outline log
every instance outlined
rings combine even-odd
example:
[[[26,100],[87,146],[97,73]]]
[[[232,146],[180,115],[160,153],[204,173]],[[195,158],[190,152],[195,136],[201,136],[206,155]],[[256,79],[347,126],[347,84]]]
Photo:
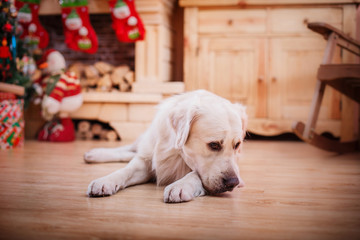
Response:
[[[119,90],[123,92],[126,92],[131,91],[133,82],[134,82],[134,72],[132,71],[130,71],[126,73],[123,78],[123,82],[122,80],[119,84]]]
[[[100,134],[100,139],[103,140],[107,140],[107,134],[109,130],[103,129],[102,130]]]
[[[102,128],[101,124],[95,123],[93,124],[92,124],[91,128],[91,132],[95,135],[100,135],[102,131]]]
[[[72,64],[67,70],[71,72],[74,72],[77,78],[80,79],[81,79],[82,75],[84,71],[85,65],[83,63],[79,62],[76,62]]]
[[[86,121],[80,121],[78,124],[78,132],[85,132],[90,131],[90,126],[91,126],[90,122]]]
[[[97,84],[97,91],[110,91],[112,87],[112,83],[111,79],[110,74],[106,74],[102,77],[101,77]]]
[[[125,82],[126,80],[128,84],[132,85],[134,83],[135,77],[134,72],[132,71],[127,72],[124,76]]]
[[[106,134],[106,140],[109,141],[116,141],[117,139],[117,135],[115,131],[113,130],[109,130]]]
[[[119,86],[118,85],[120,91],[123,92],[127,92],[131,91],[132,85],[127,83],[128,82],[123,81],[125,82],[120,83]]]
[[[99,82],[100,78],[88,78],[86,79],[86,83],[85,85],[89,87],[96,87],[98,82]]]
[[[76,131],[76,139],[79,139],[84,140],[85,138],[85,133],[83,132]]]
[[[69,71],[73,71],[80,80],[82,88],[88,91],[94,88],[98,91],[104,92],[105,91],[111,91],[112,87],[118,87],[119,91],[126,92],[131,91],[132,85],[135,80],[134,72],[130,70],[130,67],[126,65],[122,65],[115,67],[111,64],[104,62],[100,61],[92,65],[88,65],[86,66],[79,62],[75,63],[68,68]]]
[[[93,138],[93,133],[91,131],[81,132],[77,131],[76,133],[76,137],[77,139],[86,140],[92,140]]]
[[[94,66],[90,65],[89,65],[84,68],[84,73],[87,79],[95,79],[100,77],[100,73],[99,72]]]
[[[94,66],[98,71],[101,75],[104,75],[111,72],[114,68],[114,66],[108,63],[100,61],[101,62],[96,62],[94,65]]]
[[[94,135],[93,134],[91,131],[87,131],[86,133],[85,131],[85,139],[88,140],[92,140]]]
[[[126,73],[130,71],[130,70],[129,66],[125,65],[122,65],[117,67],[112,71],[111,78],[113,85],[117,86],[122,82],[124,77]]]

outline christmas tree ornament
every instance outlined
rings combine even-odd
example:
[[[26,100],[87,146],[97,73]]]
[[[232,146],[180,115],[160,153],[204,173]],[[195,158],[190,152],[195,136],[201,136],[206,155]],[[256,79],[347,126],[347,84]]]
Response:
[[[18,13],[14,4],[12,3],[10,7],[10,14],[12,18],[16,18]]]
[[[3,27],[3,30],[8,33],[10,33],[11,32],[13,28],[11,24],[10,23],[6,23]]]
[[[12,59],[12,57],[9,46],[7,45],[7,41],[5,37],[2,40],[0,48],[0,79],[1,81],[5,81],[12,76],[10,69],[10,62]]]
[[[37,48],[46,48],[49,42],[49,35],[40,23],[38,15],[39,7],[40,0],[17,0],[15,4],[18,10],[17,19],[22,28],[15,30],[20,33],[21,33],[20,38],[25,39],[27,43],[31,43],[31,49],[33,50]]]
[[[87,4],[88,4],[87,0],[61,0],[60,4],[62,8],[62,20],[64,31],[65,38],[65,42],[69,48],[76,51],[80,51],[92,54],[96,52],[98,47],[98,40],[95,32],[90,22]]]
[[[5,6],[4,6],[2,10],[3,13],[7,14],[9,11],[9,7]],[[5,2],[7,2],[6,0]]]
[[[16,59],[16,63],[18,71],[19,71],[24,75],[28,76],[32,76],[35,72],[37,68],[36,69],[36,64],[34,58],[26,55],[24,55],[21,59],[19,58]]]
[[[76,110],[81,106],[83,101],[81,92],[80,81],[73,72],[64,72],[66,65],[63,55],[59,52],[52,49],[44,54],[42,58],[38,63],[39,67],[43,69],[43,76],[34,83],[34,87],[39,93],[43,95],[41,104],[42,108],[42,114],[45,119],[49,121],[40,131],[38,135],[38,140],[45,141],[61,142],[68,141],[73,141],[75,138],[75,132],[73,123],[69,115],[72,112]],[[59,116],[59,118],[54,118],[55,114]]]
[[[114,30],[118,40],[124,42],[133,42],[139,40],[143,40],[145,37],[145,29],[141,19],[138,14],[136,10],[134,0],[110,0],[109,3],[113,23],[112,27]]]

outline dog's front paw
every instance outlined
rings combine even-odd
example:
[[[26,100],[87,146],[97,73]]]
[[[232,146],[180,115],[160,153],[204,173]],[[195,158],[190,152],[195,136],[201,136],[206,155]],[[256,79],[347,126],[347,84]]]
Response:
[[[95,180],[90,183],[88,187],[87,194],[90,197],[98,197],[109,196],[115,194],[120,188],[120,186],[115,184],[112,180],[107,177],[103,177]]]
[[[164,191],[164,202],[169,203],[175,203],[186,202],[191,200],[198,196],[204,195],[206,193],[201,189],[196,189],[190,184],[183,184],[176,182],[174,182],[166,187]]]

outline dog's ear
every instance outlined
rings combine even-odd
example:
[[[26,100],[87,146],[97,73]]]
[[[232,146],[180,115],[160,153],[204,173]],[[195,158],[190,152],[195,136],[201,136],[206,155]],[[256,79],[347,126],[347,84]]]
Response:
[[[248,122],[248,116],[246,112],[246,107],[238,103],[234,103],[236,104],[233,104],[241,119],[242,123],[243,136],[241,137],[244,139],[246,135],[246,133]]]
[[[173,111],[169,114],[169,118],[170,124],[174,130],[176,135],[175,140],[175,148],[177,149],[181,149],[185,144],[188,138],[192,123],[196,119],[197,115],[197,108],[194,106],[189,106],[191,107],[178,108]]]

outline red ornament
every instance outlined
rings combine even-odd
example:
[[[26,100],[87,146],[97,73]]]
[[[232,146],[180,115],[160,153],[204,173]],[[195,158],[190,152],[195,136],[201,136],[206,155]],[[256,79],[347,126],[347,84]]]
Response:
[[[8,46],[7,45],[7,41],[5,37],[4,37],[2,41],[2,46],[0,46],[0,59],[4,59],[8,58],[11,59],[11,53]]]
[[[3,27],[3,30],[6,32],[11,32],[12,30],[12,25],[10,23],[6,23]]]

